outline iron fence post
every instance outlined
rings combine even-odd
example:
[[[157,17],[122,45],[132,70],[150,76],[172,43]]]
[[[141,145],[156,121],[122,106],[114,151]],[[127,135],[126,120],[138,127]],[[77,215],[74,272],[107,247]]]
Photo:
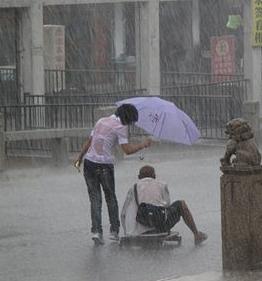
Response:
[[[5,140],[4,131],[5,133],[4,126],[4,114],[2,113],[0,113],[0,172],[4,169],[5,155]]]

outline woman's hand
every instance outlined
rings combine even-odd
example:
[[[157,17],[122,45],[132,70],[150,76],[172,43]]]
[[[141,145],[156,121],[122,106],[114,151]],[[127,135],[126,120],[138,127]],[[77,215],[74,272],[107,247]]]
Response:
[[[80,172],[80,168],[82,161],[81,157],[80,159],[79,157],[76,161],[75,159],[73,166],[74,164],[74,166],[78,171],[79,172]]]
[[[151,146],[152,142],[153,141],[149,138],[145,138],[147,139],[143,142],[144,148],[146,148],[150,146]]]

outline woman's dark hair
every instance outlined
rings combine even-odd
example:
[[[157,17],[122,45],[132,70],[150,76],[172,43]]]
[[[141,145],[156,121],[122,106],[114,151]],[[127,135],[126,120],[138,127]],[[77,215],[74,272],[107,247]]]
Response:
[[[115,115],[120,118],[122,124],[124,125],[128,125],[133,123],[137,121],[138,119],[138,112],[134,105],[130,104],[124,104],[120,106],[116,109]]]

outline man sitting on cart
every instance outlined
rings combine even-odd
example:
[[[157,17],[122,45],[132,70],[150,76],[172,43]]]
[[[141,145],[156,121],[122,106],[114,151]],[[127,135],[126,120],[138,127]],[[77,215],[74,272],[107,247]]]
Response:
[[[192,215],[185,201],[183,200],[178,200],[170,204],[170,197],[167,184],[157,180],[156,177],[154,168],[148,165],[142,167],[139,172],[138,178],[138,182],[131,188],[129,190],[122,209],[121,216],[121,221],[124,232],[124,235],[131,235],[135,236],[143,234],[161,233],[162,231],[153,227],[143,225],[136,220],[138,205],[143,202],[152,205],[165,207],[164,225],[167,232],[169,232],[179,221],[182,216],[185,223],[192,232],[194,236],[195,245],[198,245],[207,239],[207,234],[198,230],[195,223]]]

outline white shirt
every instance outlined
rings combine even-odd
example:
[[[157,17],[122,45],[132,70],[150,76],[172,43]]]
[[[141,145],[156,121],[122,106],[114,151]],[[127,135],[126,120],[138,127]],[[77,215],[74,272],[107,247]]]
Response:
[[[149,203],[160,206],[164,206],[166,207],[170,205],[170,197],[168,189],[167,184],[152,178],[143,178],[137,182],[137,195],[139,204],[142,202]],[[125,216],[125,223],[126,227],[127,235],[139,235],[145,232],[154,229],[142,225],[136,222],[136,216],[138,207],[137,206],[135,199],[134,191],[134,187],[129,189],[129,190],[122,209],[121,216]]]
[[[128,126],[124,126],[121,122],[119,117],[116,117],[113,113],[113,115],[99,119],[91,133],[92,141],[90,146],[87,152],[84,157],[84,158],[93,162],[107,164],[114,164],[114,159],[113,150],[118,143],[119,145],[128,143]]]

